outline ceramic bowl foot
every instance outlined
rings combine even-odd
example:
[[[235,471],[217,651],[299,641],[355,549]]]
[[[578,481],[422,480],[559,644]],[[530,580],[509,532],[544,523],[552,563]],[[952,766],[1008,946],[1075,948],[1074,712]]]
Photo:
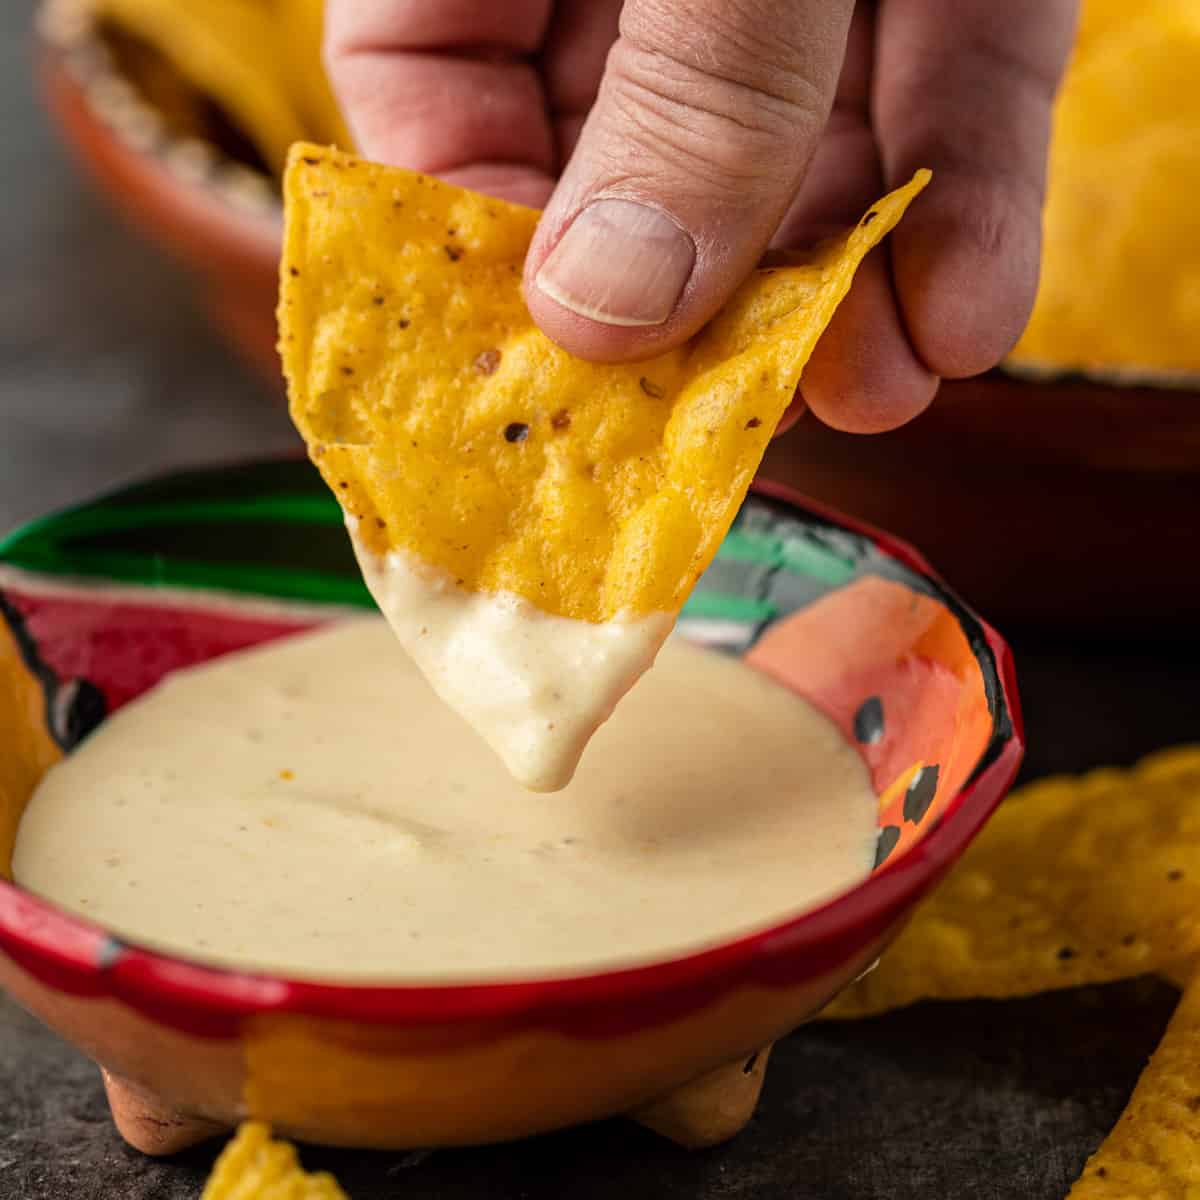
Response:
[[[145,1154],[155,1156],[170,1155],[227,1132],[227,1127],[218,1123],[181,1114],[150,1093],[129,1082],[102,1070],[105,1089],[115,1125],[122,1138],[132,1147]]]
[[[679,1088],[642,1109],[630,1114],[631,1119],[676,1143],[690,1149],[699,1149],[725,1142],[741,1131],[752,1117],[760,1095],[771,1045],[749,1057],[721,1067]]]

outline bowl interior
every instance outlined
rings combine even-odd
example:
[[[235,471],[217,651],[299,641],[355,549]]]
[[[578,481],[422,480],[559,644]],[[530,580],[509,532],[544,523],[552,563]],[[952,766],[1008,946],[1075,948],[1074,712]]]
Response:
[[[0,889],[12,889],[10,859],[20,814],[45,770],[113,712],[173,670],[335,618],[347,609],[371,607],[348,545],[338,507],[309,463],[297,459],[175,474],[35,522],[0,542]],[[679,632],[717,653],[738,655],[822,708],[863,755],[879,799],[876,874],[908,855],[937,827],[951,802],[1013,742],[1013,721],[989,631],[948,592],[913,552],[765,486],[749,495],[719,553],[682,613]]]

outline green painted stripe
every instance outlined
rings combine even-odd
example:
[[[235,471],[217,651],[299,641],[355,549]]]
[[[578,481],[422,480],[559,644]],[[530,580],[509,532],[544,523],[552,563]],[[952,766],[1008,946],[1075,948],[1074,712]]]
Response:
[[[852,578],[856,570],[855,563],[816,541],[798,537],[784,538],[749,532],[733,528],[727,535],[718,552],[717,558],[726,561],[735,561],[780,568],[835,586],[841,586]]]
[[[698,590],[692,593],[681,612],[684,617],[703,619],[716,619],[752,623],[757,623],[774,618],[777,609],[769,603],[750,597]]]
[[[748,533],[733,527],[727,534],[718,551],[717,557],[724,560],[745,562],[769,566],[779,565],[782,561],[781,544],[779,538],[753,533]]]
[[[31,543],[66,540],[135,528],[158,527],[175,524],[215,524],[227,521],[250,524],[268,522],[303,525],[338,526],[345,520],[333,496],[309,495],[283,495],[232,501],[207,500],[149,504],[106,504],[77,508],[31,521],[0,540],[0,555],[7,557]]]
[[[801,538],[792,538],[784,541],[781,548],[782,565],[791,572],[822,581],[832,587],[842,586],[856,575],[857,565],[853,560],[841,556],[831,549],[816,542]]]
[[[348,576],[263,564],[178,561],[159,555],[63,546],[67,542],[139,529],[230,524],[247,528],[268,524],[331,528],[343,525],[343,515],[332,494],[317,492],[242,497],[234,500],[192,499],[124,504],[117,498],[36,519],[0,540],[0,558],[15,565],[52,574],[100,577],[150,585],[164,583],[331,603],[370,606],[370,600],[362,581]],[[801,537],[781,537],[734,527],[729,532],[718,553],[718,561],[781,568],[836,588],[854,576],[857,564],[817,541]],[[776,606],[753,596],[702,588],[691,596],[683,611],[685,616],[757,624],[777,616]]]

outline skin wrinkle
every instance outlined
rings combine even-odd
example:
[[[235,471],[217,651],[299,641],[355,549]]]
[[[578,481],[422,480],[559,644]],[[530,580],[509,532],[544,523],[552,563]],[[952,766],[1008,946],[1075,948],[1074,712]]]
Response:
[[[713,80],[751,88],[756,94],[792,105],[805,105],[816,95],[818,110],[828,107],[823,95],[835,82],[832,72],[814,82],[807,73],[822,61],[817,46],[838,36],[831,27],[816,33],[786,12],[789,8],[803,9],[808,18],[813,10],[789,0],[782,4],[728,0],[707,9],[704,22],[681,23],[678,19],[678,4],[668,0],[646,0],[640,5],[626,7],[621,19],[621,38],[631,46],[658,53]],[[802,24],[807,38],[789,37]],[[705,54],[688,53],[692,48],[703,48]],[[771,33],[757,36],[758,26]]]
[[[634,130],[652,156],[676,167],[707,188],[735,195],[747,187],[762,182],[796,183],[804,164],[788,160],[786,154],[770,152],[787,140],[787,125],[781,121],[776,129],[753,128],[731,114],[703,105],[699,89],[687,101],[655,84],[653,74],[636,79],[624,74],[613,79],[612,101],[623,116],[627,133]]]
[[[705,71],[664,50],[639,47],[623,41],[615,49],[609,68],[614,80],[633,82],[685,109],[730,122],[742,133],[763,134],[782,140],[794,133],[798,120],[817,125],[828,111],[828,102],[812,87],[796,89],[794,96],[766,90],[755,83]],[[705,101],[717,90],[723,104]],[[714,90],[712,83],[728,85]]]

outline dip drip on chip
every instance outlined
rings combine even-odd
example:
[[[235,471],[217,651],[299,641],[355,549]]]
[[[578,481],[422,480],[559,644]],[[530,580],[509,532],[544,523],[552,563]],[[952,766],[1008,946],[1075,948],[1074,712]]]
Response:
[[[856,227],[795,265],[756,271],[709,326],[682,348],[637,364],[601,365],[573,358],[537,330],[521,298],[522,267],[539,214],[423,176],[314,146],[294,147],[285,177],[286,232],[281,274],[280,331],[292,415],[313,459],[344,509],[365,579],[400,639],[441,696],[487,739],[517,779],[534,790],[558,790],[568,782],[589,737],[651,662],[728,529],[811,352],[866,254],[886,235],[930,177],[926,171],[873,206]]]

